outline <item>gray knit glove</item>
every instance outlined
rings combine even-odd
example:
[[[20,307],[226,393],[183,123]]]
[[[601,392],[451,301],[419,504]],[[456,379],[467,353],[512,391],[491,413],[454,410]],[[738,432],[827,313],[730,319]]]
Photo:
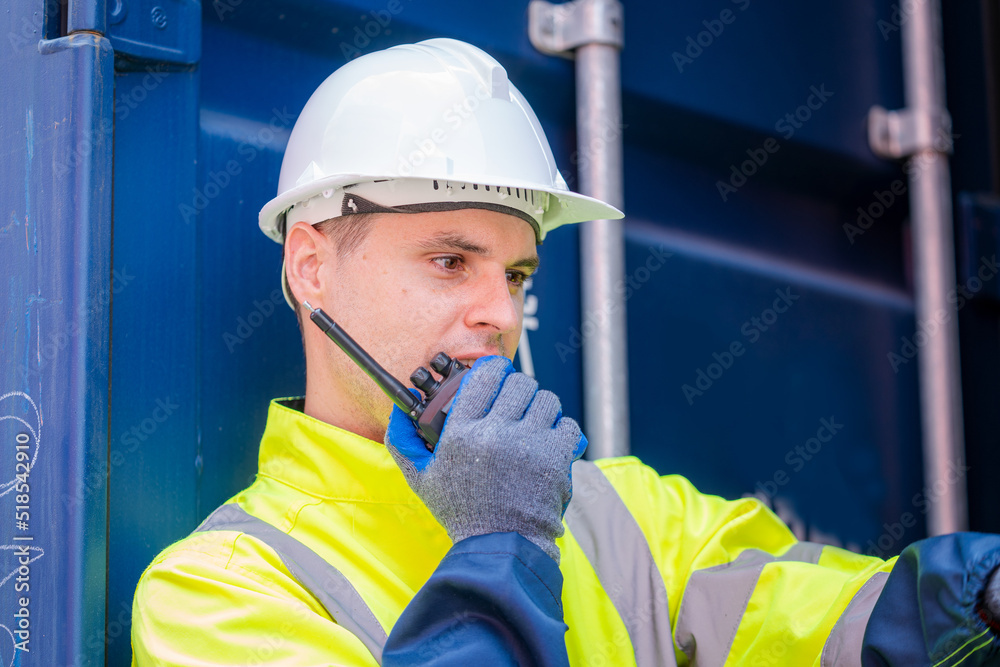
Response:
[[[563,534],[562,517],[571,496],[570,464],[582,455],[587,442],[575,420],[562,416],[560,400],[551,392],[539,389],[535,380],[514,370],[505,357],[492,356],[479,359],[465,376],[452,405],[435,451],[430,454],[417,434],[414,422],[396,406],[389,422],[385,442],[409,484],[456,543],[468,537],[500,532],[517,532],[541,548],[558,563],[559,553],[554,540]]]

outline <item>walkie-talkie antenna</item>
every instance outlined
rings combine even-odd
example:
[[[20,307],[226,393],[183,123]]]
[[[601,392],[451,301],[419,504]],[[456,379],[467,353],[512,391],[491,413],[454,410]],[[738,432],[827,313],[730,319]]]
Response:
[[[322,310],[312,306],[305,300],[303,304],[310,312],[310,319],[358,365],[362,368],[398,407],[415,419],[417,418],[416,409],[421,403],[404,385],[378,363],[331,318]]]

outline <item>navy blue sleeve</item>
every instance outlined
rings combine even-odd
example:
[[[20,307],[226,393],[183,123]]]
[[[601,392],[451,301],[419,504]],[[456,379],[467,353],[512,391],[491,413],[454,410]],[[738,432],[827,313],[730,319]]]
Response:
[[[568,666],[564,635],[566,630],[561,603],[562,575],[555,561],[534,544],[517,533],[496,533],[467,538],[454,545],[433,574],[405,609],[390,633],[383,652],[383,667],[460,665],[465,666],[537,665]]]
[[[1000,536],[974,533],[958,533],[918,541],[906,548],[899,557],[873,610],[866,629],[862,652],[862,663],[866,666],[894,666],[973,667],[981,665],[1000,665],[1000,644],[996,630],[1000,625],[983,607],[983,592],[991,574],[1000,564]]]

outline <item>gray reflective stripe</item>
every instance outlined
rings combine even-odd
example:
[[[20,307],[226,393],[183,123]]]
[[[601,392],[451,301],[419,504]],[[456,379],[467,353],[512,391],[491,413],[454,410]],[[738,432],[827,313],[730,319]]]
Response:
[[[235,531],[247,534],[265,543],[274,550],[291,573],[324,607],[337,624],[352,632],[369,650],[377,662],[381,665],[383,647],[387,639],[385,631],[355,589],[341,572],[299,541],[268,523],[248,513],[236,504],[227,504],[217,508],[194,532],[221,531]]]
[[[829,667],[860,664],[863,640],[869,618],[888,578],[888,572],[878,572],[871,577],[854,596],[838,620],[825,643],[821,658],[821,667]]]
[[[756,549],[746,549],[733,561],[709,568],[697,570],[691,574],[684,592],[677,619],[677,643],[690,660],[692,666],[710,666],[723,665],[729,653],[744,612],[761,573],[767,563],[779,561],[818,563],[823,546],[815,543],[798,542],[778,557]]]
[[[666,588],[643,533],[617,492],[605,476],[593,463],[578,460],[572,467],[573,496],[565,515],[567,525],[594,569],[598,578],[626,626],[634,651],[637,664],[643,667],[650,666],[676,667]]]
[[[818,564],[824,545],[811,542],[797,542],[783,554],[775,559],[781,561],[806,562],[804,563]]]

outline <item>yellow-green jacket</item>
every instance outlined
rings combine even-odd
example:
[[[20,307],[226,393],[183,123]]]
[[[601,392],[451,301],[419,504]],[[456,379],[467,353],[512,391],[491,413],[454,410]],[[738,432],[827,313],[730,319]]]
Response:
[[[379,652],[371,647],[381,641],[451,548],[449,537],[409,487],[384,446],[307,416],[292,407],[294,400],[271,402],[255,484],[233,497],[208,525],[164,550],[146,569],[137,587],[133,608],[133,665],[231,665],[236,664],[375,665]],[[894,563],[797,540],[780,520],[756,499],[730,501],[700,493],[680,475],[661,476],[631,456],[574,466],[574,496],[566,515],[566,533],[559,541],[566,648],[572,665],[633,665],[637,664],[690,665],[859,665],[866,625]],[[249,527],[253,523],[272,526],[318,558],[312,570],[319,584],[291,571],[287,560]],[[982,641],[963,647],[942,665],[949,667],[981,647]],[[323,587],[340,600],[337,614],[314,593]]]

